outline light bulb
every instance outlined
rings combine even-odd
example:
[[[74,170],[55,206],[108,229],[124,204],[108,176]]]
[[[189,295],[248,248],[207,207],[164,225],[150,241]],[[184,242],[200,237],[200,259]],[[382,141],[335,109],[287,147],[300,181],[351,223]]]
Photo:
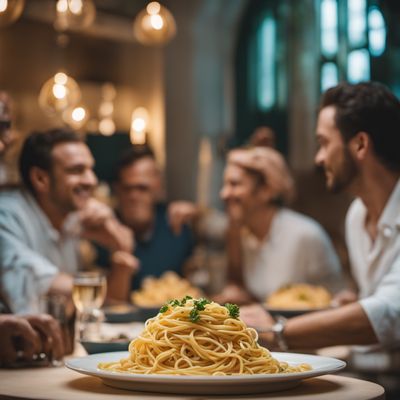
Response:
[[[84,108],[82,107],[76,107],[72,112],[72,119],[76,122],[80,122],[84,120],[86,115],[86,112]]]
[[[5,27],[13,23],[19,18],[23,11],[25,3],[25,0],[0,0],[0,27]]]
[[[133,28],[135,38],[141,43],[147,45],[157,45],[164,44],[171,40],[176,35],[176,23],[170,11],[159,3],[155,1],[148,4],[147,7],[138,14],[134,21]]]
[[[95,18],[96,14],[96,9],[93,0],[58,0],[56,4],[56,15],[55,28],[62,31],[69,29],[81,29],[86,28],[92,24]]]
[[[60,84],[56,83],[53,86],[52,91],[55,98],[60,100],[65,98],[67,93],[67,90],[65,86],[65,85]]]
[[[114,121],[110,118],[105,118],[101,120],[100,120],[98,128],[100,133],[105,136],[110,136],[114,134],[116,129]]]
[[[61,112],[76,105],[79,101],[81,97],[80,89],[76,81],[62,72],[59,72],[53,77],[46,81],[42,87],[39,96],[39,104],[43,111],[50,114]]]
[[[111,117],[113,113],[114,109],[114,106],[112,102],[106,101],[104,101],[100,104],[98,112],[101,117]]]
[[[146,132],[148,129],[148,122],[149,118],[148,111],[144,107],[136,108],[132,114],[131,121],[130,138],[132,144],[145,144],[146,140]]]
[[[64,122],[68,124],[71,127],[75,129],[79,129],[83,127],[85,125],[89,118],[89,114],[85,107],[81,104],[69,108],[65,110],[62,114],[62,118]]]

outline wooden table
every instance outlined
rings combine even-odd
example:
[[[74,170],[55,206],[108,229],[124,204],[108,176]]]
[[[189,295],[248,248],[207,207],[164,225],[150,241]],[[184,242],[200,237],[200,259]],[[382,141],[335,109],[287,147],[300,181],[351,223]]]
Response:
[[[379,385],[369,382],[347,377],[331,375],[308,379],[295,388],[280,392],[243,396],[200,396],[178,395],[137,392],[115,389],[104,385],[99,378],[81,375],[64,367],[53,368],[10,369],[0,370],[0,399],[8,399],[75,400],[109,400],[131,398],[151,400],[159,399],[170,400],[236,399],[266,399],[271,400],[278,399],[283,400],[287,399],[296,400],[337,400],[341,399],[352,400],[361,400],[384,399],[384,389]]]

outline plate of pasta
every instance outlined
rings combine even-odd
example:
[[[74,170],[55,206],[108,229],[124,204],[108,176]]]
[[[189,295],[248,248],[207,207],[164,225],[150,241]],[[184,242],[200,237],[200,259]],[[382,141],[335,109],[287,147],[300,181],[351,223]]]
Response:
[[[285,317],[292,317],[314,311],[325,310],[331,306],[332,296],[327,289],[322,286],[318,286],[304,283],[298,283],[296,284],[286,285],[268,296],[265,302],[265,307],[267,311],[273,315],[281,315]]]
[[[167,271],[158,278],[151,276],[146,277],[143,281],[140,289],[131,293],[131,299],[132,302],[136,308],[135,316],[137,320],[145,321],[149,318],[154,317],[158,312],[161,306],[172,299],[179,298],[189,295],[193,297],[200,297],[202,294],[200,290],[192,285],[187,279],[181,277],[172,271]]]
[[[186,296],[181,300],[173,300],[163,305],[156,316],[147,320],[143,331],[130,343],[128,352],[103,353],[66,361],[67,367],[80,373],[97,377],[109,386],[137,391],[185,394],[253,394],[288,389],[297,385],[304,379],[336,372],[345,367],[345,362],[333,358],[293,353],[273,353],[258,344],[257,332],[245,324],[239,317],[239,308],[233,304],[221,305],[203,298],[197,299]]]

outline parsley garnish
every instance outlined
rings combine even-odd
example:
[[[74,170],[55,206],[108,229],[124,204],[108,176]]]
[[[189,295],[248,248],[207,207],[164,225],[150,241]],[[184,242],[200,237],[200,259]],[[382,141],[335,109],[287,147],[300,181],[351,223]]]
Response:
[[[198,322],[200,320],[200,316],[199,312],[205,310],[206,305],[211,303],[211,301],[205,298],[201,298],[197,300],[192,298],[191,296],[186,296],[180,301],[176,299],[172,300],[165,304],[160,308],[160,313],[164,313],[168,310],[170,306],[174,307],[181,306],[185,306],[188,300],[193,300],[193,307],[190,312],[189,317],[190,321],[194,322]],[[226,307],[228,311],[231,318],[237,319],[239,316],[239,307],[235,304],[226,303],[224,306]]]
[[[168,304],[164,304],[160,309],[159,312],[161,313],[165,313],[169,308]]]
[[[186,304],[187,300],[193,299],[192,298],[192,297],[188,295],[187,295],[181,300],[181,304],[182,306]]]
[[[206,305],[211,303],[208,299],[202,298],[198,299],[200,300],[194,300],[193,302],[194,306],[189,315],[189,317],[192,322],[196,322],[199,321],[200,318],[199,311],[201,311],[205,310],[205,307]]]
[[[230,316],[235,319],[238,319],[240,313],[239,308],[236,304],[226,303],[224,306],[228,309],[229,313]]]
[[[193,308],[190,312],[189,317],[192,322],[196,322],[199,321],[200,318],[198,310],[195,308]]]

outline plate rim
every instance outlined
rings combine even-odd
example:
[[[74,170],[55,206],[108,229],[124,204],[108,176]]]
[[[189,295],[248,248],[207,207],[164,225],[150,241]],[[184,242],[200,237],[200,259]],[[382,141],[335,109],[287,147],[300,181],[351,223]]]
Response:
[[[328,368],[317,368],[310,371],[288,373],[272,374],[251,374],[220,376],[177,375],[157,374],[134,374],[110,371],[101,370],[97,368],[97,363],[101,361],[105,362],[117,360],[121,358],[125,358],[129,355],[129,351],[120,351],[118,352],[97,353],[82,357],[69,359],[65,363],[66,367],[79,373],[97,377],[101,379],[107,379],[137,382],[143,382],[161,384],[199,384],[204,383],[213,384],[238,385],[250,383],[273,382],[277,382],[301,380],[328,374],[336,373],[345,368],[347,362],[335,358],[323,356],[298,353],[280,352],[271,352],[272,356],[280,361],[300,363],[303,362],[310,362],[310,360],[328,361],[336,365]],[[89,359],[96,364],[96,368],[79,367],[79,364]],[[287,361],[292,357],[299,357],[298,361]],[[306,358],[306,360],[301,360],[300,356]]]

